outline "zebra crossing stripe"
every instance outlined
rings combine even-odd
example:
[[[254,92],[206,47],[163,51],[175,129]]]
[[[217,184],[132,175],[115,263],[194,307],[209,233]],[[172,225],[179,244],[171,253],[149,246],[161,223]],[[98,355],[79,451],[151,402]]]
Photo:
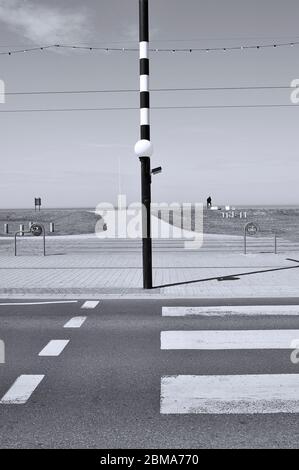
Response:
[[[299,330],[291,329],[282,329],[278,330],[218,330],[166,331],[161,331],[161,350],[225,350],[248,349],[294,349],[294,345],[299,344]]]
[[[242,315],[246,316],[263,315],[276,315],[282,316],[286,315],[293,316],[299,315],[299,305],[262,305],[260,306],[228,306],[186,307],[182,306],[178,307],[162,307],[162,316],[169,317],[190,316],[194,315],[203,316],[219,316]]]
[[[162,414],[241,414],[274,413],[299,413],[299,374],[268,374],[264,375],[225,375],[203,376],[183,375],[161,377],[161,399],[160,410]]]

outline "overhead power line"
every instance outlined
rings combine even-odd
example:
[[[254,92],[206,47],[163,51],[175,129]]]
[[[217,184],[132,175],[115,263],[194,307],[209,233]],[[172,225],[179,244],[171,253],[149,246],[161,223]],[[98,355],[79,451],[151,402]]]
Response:
[[[234,41],[252,41],[256,42],[265,41],[271,41],[272,43],[284,41],[294,41],[299,39],[299,36],[295,34],[287,34],[289,35],[253,36],[225,36],[211,37],[207,36],[178,38],[171,37],[167,38],[158,38],[160,37],[151,38],[151,43],[181,43],[204,42],[211,41],[215,42]],[[138,40],[137,35],[135,39],[125,39],[116,41],[112,40],[103,40],[86,41],[75,44],[78,46],[88,46],[86,47],[99,46],[106,47],[110,44],[124,45],[125,44],[137,44]],[[26,44],[22,43],[6,44],[0,44],[0,48],[5,48],[7,49],[16,48],[20,49],[33,48],[37,47],[36,43],[28,42]]]
[[[293,41],[291,42],[281,42],[262,44],[230,46],[218,47],[195,47],[173,48],[151,48],[150,51],[157,53],[172,53],[181,52],[185,53],[202,52],[222,52],[231,51],[254,50],[269,48],[292,47],[299,45],[299,41]],[[4,51],[0,52],[0,55],[9,55],[35,52],[39,51],[43,51],[51,49],[64,49],[92,51],[115,52],[137,52],[139,48],[121,47],[101,47],[90,45],[78,45],[56,44],[42,46],[30,47],[19,49],[12,49],[8,51]]]
[[[171,110],[206,109],[231,109],[244,108],[242,109],[251,108],[290,108],[299,109],[299,106],[292,104],[254,104],[250,105],[214,105],[172,106],[155,106],[150,109],[157,110]],[[0,110],[0,113],[34,113],[41,112],[39,113],[52,112],[79,112],[102,111],[124,111],[139,110],[139,107],[96,107],[94,108],[52,108],[30,109],[16,109]]]
[[[192,91],[231,91],[270,90],[287,90],[299,88],[297,86],[285,85],[272,85],[266,86],[260,85],[262,86],[242,86],[220,87],[197,87],[159,88],[155,88],[151,89],[151,92],[169,92]],[[5,93],[6,96],[10,95],[14,96],[23,95],[40,95],[81,94],[94,94],[117,93],[134,93],[140,91],[137,89],[98,89],[96,90],[57,90],[51,91],[47,90],[35,91],[28,91],[6,92]]]

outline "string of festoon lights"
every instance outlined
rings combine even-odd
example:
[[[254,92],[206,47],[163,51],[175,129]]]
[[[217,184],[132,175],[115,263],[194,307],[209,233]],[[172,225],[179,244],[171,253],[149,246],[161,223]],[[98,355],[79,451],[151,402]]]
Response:
[[[232,51],[255,50],[270,48],[293,47],[299,45],[299,41],[292,42],[248,45],[222,47],[210,47],[200,48],[196,47],[192,48],[151,48],[149,52],[156,53],[186,53],[221,52]],[[16,54],[39,52],[51,49],[65,49],[90,51],[114,52],[138,52],[139,48],[115,47],[103,47],[83,45],[52,44],[52,45],[39,46],[5,51],[0,52],[0,55],[6,55],[10,56]]]

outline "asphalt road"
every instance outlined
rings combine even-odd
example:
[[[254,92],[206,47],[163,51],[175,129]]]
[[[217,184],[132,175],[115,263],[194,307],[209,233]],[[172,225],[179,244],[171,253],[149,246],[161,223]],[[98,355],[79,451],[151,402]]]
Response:
[[[83,309],[84,300],[66,304],[16,305],[9,299],[10,305],[0,305],[0,337],[5,343],[6,363],[0,365],[0,399],[7,394],[18,377],[25,375],[40,375],[45,376],[25,403],[0,403],[0,448],[7,448],[238,448],[267,447],[299,448],[299,422],[297,413],[247,414],[160,414],[161,377],[181,375],[299,374],[299,365],[290,362],[290,349],[220,350],[160,350],[160,331],[207,330],[269,330],[299,329],[299,315],[208,317],[161,317],[162,306],[199,306],[204,304],[197,300],[176,301],[140,300],[102,300],[95,308]],[[59,356],[40,356],[39,354],[51,340],[69,340]],[[63,328],[66,323],[75,316],[83,316],[87,318],[79,328]],[[290,303],[299,305],[298,299],[293,299]],[[255,303],[254,298],[243,303]]]

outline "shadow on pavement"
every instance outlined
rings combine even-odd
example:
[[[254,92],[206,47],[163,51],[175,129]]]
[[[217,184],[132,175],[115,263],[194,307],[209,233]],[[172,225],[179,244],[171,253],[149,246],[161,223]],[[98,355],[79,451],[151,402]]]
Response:
[[[285,267],[254,271],[244,273],[240,273],[232,274],[225,276],[220,276],[214,277],[195,280],[185,281],[175,283],[171,283],[157,286],[154,286],[153,289],[159,289],[163,288],[190,284],[215,280],[220,281],[230,281],[237,280],[243,276],[247,276],[257,274],[272,272],[286,270],[295,269],[299,269],[299,265],[293,266]],[[299,261],[287,258],[287,260],[292,261],[299,263]]]

